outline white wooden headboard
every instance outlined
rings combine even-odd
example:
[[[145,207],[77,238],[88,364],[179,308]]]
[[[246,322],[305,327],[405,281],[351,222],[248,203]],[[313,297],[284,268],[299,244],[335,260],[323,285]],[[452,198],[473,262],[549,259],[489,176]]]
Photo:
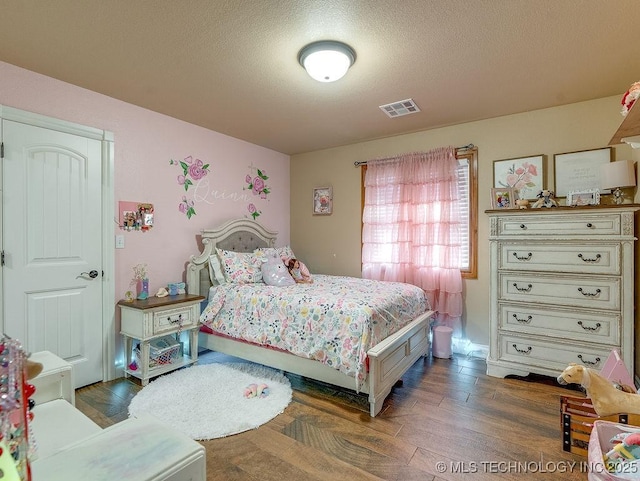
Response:
[[[201,254],[190,256],[186,271],[187,292],[191,294],[202,295],[208,298],[211,283],[209,271],[209,257],[214,254],[216,247],[221,249],[239,252],[253,252],[256,248],[275,247],[277,232],[269,230],[254,220],[244,218],[229,221],[217,228],[203,230],[201,235],[203,247]]]

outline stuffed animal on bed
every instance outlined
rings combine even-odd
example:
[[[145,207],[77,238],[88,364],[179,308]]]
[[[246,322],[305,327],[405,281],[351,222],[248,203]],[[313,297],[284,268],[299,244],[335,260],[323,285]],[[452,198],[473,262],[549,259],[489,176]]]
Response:
[[[281,258],[277,256],[272,257],[267,257],[262,264],[261,269],[264,283],[268,285],[281,287],[295,285],[295,282]]]
[[[309,271],[305,264],[295,258],[288,259],[287,265],[289,272],[296,283],[313,283],[313,280]]]

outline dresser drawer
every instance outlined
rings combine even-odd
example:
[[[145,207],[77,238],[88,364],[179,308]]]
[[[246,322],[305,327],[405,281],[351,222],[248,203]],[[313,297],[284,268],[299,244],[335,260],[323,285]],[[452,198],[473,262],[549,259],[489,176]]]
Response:
[[[617,277],[586,277],[567,274],[554,276],[549,274],[533,275],[525,273],[511,272],[498,272],[499,300],[521,301],[523,302],[552,304],[560,306],[570,306],[616,310],[620,310],[620,290],[621,280]]]
[[[601,236],[606,235],[621,235],[621,215],[615,213],[592,215],[576,215],[564,214],[558,215],[553,214],[549,215],[542,214],[538,215],[506,216],[497,218],[497,236],[516,236],[520,237],[531,236],[539,236],[547,238],[552,238],[567,235]]]
[[[499,312],[499,327],[503,332],[510,331],[518,333],[539,335],[579,341],[592,342],[610,345],[614,347],[620,346],[620,316],[606,311],[592,312],[573,309],[565,309],[553,308],[539,309],[529,305],[521,305],[501,302]]]
[[[550,369],[557,369],[559,374],[570,363],[578,363],[597,370],[601,369],[610,352],[610,347],[600,347],[593,345],[589,346],[563,342],[555,342],[533,338],[507,335],[502,335],[500,339],[500,360],[518,363],[529,366],[537,366]]]
[[[183,328],[189,328],[194,326],[196,321],[196,316],[193,315],[194,307],[192,306],[187,308],[183,307],[181,308],[162,310],[154,313],[153,322],[153,335],[158,334],[165,331],[174,330],[179,326]]]
[[[499,249],[499,269],[557,272],[615,275],[620,275],[620,244],[600,244],[596,245],[587,243],[567,244],[558,243],[552,244],[543,244],[527,241],[515,243],[501,242]]]

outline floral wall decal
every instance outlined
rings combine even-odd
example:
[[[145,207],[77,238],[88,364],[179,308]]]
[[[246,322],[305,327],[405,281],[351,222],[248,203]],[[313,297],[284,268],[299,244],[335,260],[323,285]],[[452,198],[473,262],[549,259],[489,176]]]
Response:
[[[258,195],[262,199],[266,199],[268,194],[270,193],[270,189],[266,186],[265,181],[269,179],[265,172],[257,168],[257,175],[253,177],[249,174],[246,175],[245,182],[248,184],[245,189],[251,190],[254,195]]]
[[[245,178],[245,187],[242,189],[251,191],[253,195],[258,197],[261,200],[267,200],[267,196],[271,193],[271,189],[267,186],[266,182],[269,178],[264,170],[250,166],[251,171],[255,170],[255,173],[247,174]],[[249,213],[254,220],[262,214],[262,210],[261,212],[252,201],[246,206]]]
[[[254,220],[261,215],[261,211],[258,211],[256,207],[253,203],[250,203],[247,207],[248,210],[250,214],[253,218]]]
[[[184,186],[185,192],[198,181],[205,177],[209,172],[209,163],[205,164],[201,159],[194,159],[191,155],[180,161],[170,159],[169,164],[178,166],[182,169],[182,173],[177,176],[177,184]],[[189,219],[197,213],[194,208],[195,200],[188,198],[185,194],[178,206],[179,211],[184,214]]]
[[[188,200],[184,195],[181,202],[178,207],[180,212],[186,215],[189,220],[193,215],[197,214],[196,213],[194,207],[194,201],[192,200]]]

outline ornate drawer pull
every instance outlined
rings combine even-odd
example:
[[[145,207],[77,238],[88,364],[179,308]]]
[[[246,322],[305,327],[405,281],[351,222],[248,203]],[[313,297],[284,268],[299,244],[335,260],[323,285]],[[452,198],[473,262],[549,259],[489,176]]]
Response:
[[[601,293],[601,289],[597,288],[595,292],[586,292],[580,287],[579,286],[578,290],[583,296],[590,297],[597,297]]]
[[[577,357],[586,365],[590,365],[594,366],[599,364],[601,360],[601,358],[596,356],[595,361],[586,361],[580,353]]]
[[[596,262],[600,260],[601,259],[601,255],[597,253],[595,258],[589,258],[583,257],[583,254],[581,253],[577,255],[579,256],[578,257],[585,262]]]
[[[529,261],[532,257],[532,253],[530,252],[525,256],[518,256],[517,252],[514,252],[513,255],[517,260],[524,261]]]
[[[177,323],[181,323],[183,321],[182,318],[182,314],[179,314],[177,318],[175,320],[170,317],[171,316],[167,317],[167,319],[168,321],[173,324]]]
[[[585,330],[590,331],[596,331],[600,329],[601,325],[598,321],[595,326],[596,327],[585,326],[582,321],[578,321],[577,323]]]
[[[528,284],[528,286],[523,288],[519,287],[518,288],[518,284],[514,282],[513,285],[519,292],[530,292],[532,288],[532,284]]]
[[[514,313],[513,315],[512,315],[515,320],[520,323],[527,324],[531,323],[532,319],[532,316],[530,315],[525,319],[521,319],[516,316],[518,315]]]
[[[531,353],[532,349],[532,348],[530,345],[526,350],[522,349],[518,349],[517,345],[514,343],[512,346],[518,353],[528,355]],[[598,360],[599,362],[599,359]]]

